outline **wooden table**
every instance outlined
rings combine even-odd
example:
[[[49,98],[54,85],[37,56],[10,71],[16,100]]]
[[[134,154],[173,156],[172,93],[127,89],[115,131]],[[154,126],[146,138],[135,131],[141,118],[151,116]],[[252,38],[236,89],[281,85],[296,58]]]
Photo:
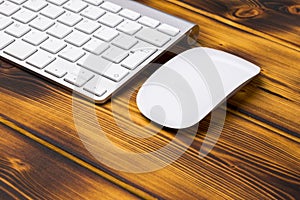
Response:
[[[200,25],[200,35],[198,41],[201,45],[227,51],[253,62],[262,68],[261,74],[228,101],[227,116],[222,134],[212,151],[204,159],[198,156],[200,147],[203,143],[210,120],[209,116],[201,122],[194,142],[178,160],[164,168],[153,172],[138,174],[118,171],[96,160],[87,150],[80,139],[74,124],[72,101],[72,93],[7,63],[1,61],[0,74],[0,112],[0,141],[0,199],[300,199],[300,153],[299,149],[300,125],[299,65],[300,61],[300,0],[237,0],[233,1],[213,0],[185,0],[181,1],[171,0],[138,0],[142,3],[191,21]],[[126,134],[119,128],[112,113],[112,105],[130,111],[131,120],[120,112],[119,117],[124,124],[132,124],[130,131],[134,134],[142,133],[149,134],[155,132],[155,127],[142,128],[149,122],[137,111],[134,94],[130,100],[130,105],[125,102],[125,94],[136,93],[136,84],[141,84],[150,74],[149,70],[145,72],[118,94],[114,101],[95,108],[95,114],[108,137],[114,144],[133,152],[151,152],[168,144],[175,136],[175,130],[164,129],[148,139],[141,139]],[[88,113],[79,118],[85,125],[86,131],[82,135],[89,139],[89,145],[96,150],[101,147],[92,144],[96,136]],[[82,100],[77,100],[84,111],[94,108],[93,104]],[[175,151],[183,148],[185,144],[178,142]]]

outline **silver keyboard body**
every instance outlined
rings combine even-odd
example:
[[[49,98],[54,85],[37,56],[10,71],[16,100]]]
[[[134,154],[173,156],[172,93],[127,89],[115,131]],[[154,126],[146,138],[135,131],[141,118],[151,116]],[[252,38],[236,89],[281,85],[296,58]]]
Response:
[[[0,57],[9,61],[78,93],[83,96],[98,103],[104,103],[119,89],[142,70],[148,64],[190,32],[196,25],[130,0],[111,0],[107,1],[97,0],[11,0],[0,0]],[[33,2],[44,2],[38,5]],[[96,8],[100,12],[95,12]],[[69,16],[77,16],[72,18]]]

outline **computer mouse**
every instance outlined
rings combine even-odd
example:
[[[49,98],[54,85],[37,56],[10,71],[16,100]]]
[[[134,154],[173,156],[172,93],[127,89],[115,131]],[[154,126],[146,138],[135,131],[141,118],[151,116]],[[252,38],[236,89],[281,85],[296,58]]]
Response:
[[[203,47],[198,47],[186,51],[176,56],[163,65],[146,80],[139,90],[136,100],[138,108],[143,115],[151,121],[168,128],[179,129],[187,128],[196,124],[200,121],[221,103],[240,88],[247,83],[260,72],[260,68],[254,64],[237,56],[219,50]]]

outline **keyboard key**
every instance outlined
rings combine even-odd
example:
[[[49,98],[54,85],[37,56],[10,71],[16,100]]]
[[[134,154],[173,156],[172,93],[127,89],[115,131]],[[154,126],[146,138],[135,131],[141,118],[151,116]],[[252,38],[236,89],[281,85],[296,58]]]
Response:
[[[79,24],[77,24],[75,28],[78,30],[79,30],[87,34],[91,34],[97,30],[99,27],[100,29],[100,24],[96,22],[86,19],[82,20]]]
[[[7,1],[1,4],[0,5],[0,14],[2,14],[6,16],[10,16],[16,12],[20,9],[18,5],[17,7],[17,5]]]
[[[134,52],[132,51],[143,49],[155,49],[157,48],[153,45],[149,43],[147,43],[143,41],[140,40],[138,43],[139,44],[137,44],[133,47],[131,51]]]
[[[35,46],[37,46],[41,44],[43,42],[49,38],[46,34],[36,30],[33,30],[31,31],[25,35],[22,39],[27,42]]]
[[[47,51],[53,54],[57,54],[59,52],[67,46],[63,41],[57,39],[51,38],[49,39],[43,43],[41,47],[42,49]]]
[[[50,74],[58,78],[60,78],[64,77],[67,73],[67,69],[70,68],[74,67],[75,66],[71,63],[67,61],[61,59],[57,59],[54,61],[49,65],[45,68],[45,72]]]
[[[64,6],[64,8],[68,10],[73,12],[78,13],[83,10],[83,9],[87,7],[87,4],[80,0],[69,0]]]
[[[94,36],[104,41],[109,42],[119,35],[119,32],[113,29],[111,29],[106,27],[102,27],[97,31],[95,32]]]
[[[141,50],[137,50],[123,61],[122,64],[122,66],[128,68],[128,69],[133,70],[140,65],[157,51],[157,49],[139,49]]]
[[[92,6],[87,7],[85,10],[84,9],[81,13],[81,15],[86,17],[92,20],[96,20],[98,19],[106,13],[105,11],[99,8]]]
[[[0,15],[0,30],[2,30],[6,28],[14,22],[9,18],[2,15]]]
[[[120,81],[129,74],[129,70],[126,69],[117,64],[112,63],[107,60],[104,59],[99,56],[96,56],[91,54],[81,59],[78,64],[83,67],[92,71],[100,75],[102,75],[116,82],[118,82]]]
[[[28,26],[24,25],[25,24],[17,23],[17,22],[13,24],[6,29],[5,32],[15,37],[19,38],[21,37],[30,31],[30,27],[29,29]]]
[[[119,63],[123,60],[129,55],[127,51],[121,49],[116,47],[112,47],[110,48],[103,53],[102,57],[110,61],[115,63]]]
[[[100,55],[102,53],[110,47],[107,43],[97,39],[94,38],[92,39],[84,46],[84,50],[85,50],[96,55]]]
[[[24,5],[24,7],[29,9],[35,12],[38,12],[39,11],[48,5],[44,0],[28,0]]]
[[[138,41],[135,39],[129,36],[125,35],[121,35],[115,39],[112,43],[112,44],[125,50],[129,50],[130,49],[135,45],[136,45]]]
[[[18,59],[23,61],[24,60],[33,54],[37,51],[35,47],[25,42],[21,41],[17,41],[7,47],[4,51],[4,53],[5,53]]]
[[[69,27],[60,23],[58,23],[56,24],[50,28],[47,32],[48,34],[55,37],[59,39],[63,39],[64,38],[72,32],[72,28]]]
[[[91,72],[85,69],[78,66],[74,66],[76,67],[70,68],[68,72],[64,79],[64,81],[68,82],[69,83],[78,87],[81,87],[94,77],[94,74]]]
[[[160,25],[157,29],[157,30],[169,35],[175,37],[180,31],[180,30],[176,28],[166,24],[164,24]]]
[[[55,24],[54,23],[54,22],[48,18],[41,16],[39,16],[30,23],[30,26],[35,28],[41,31],[45,31],[46,30]]]
[[[16,4],[20,5],[24,3],[26,0],[9,0]],[[0,3],[2,3],[1,0]]]
[[[81,32],[77,31],[73,31],[65,40],[67,42],[77,47],[81,47],[82,46],[90,40],[90,37],[87,35]]]
[[[118,14],[128,19],[135,21],[142,16],[138,13],[134,11],[128,9],[124,9]]]
[[[6,47],[15,41],[15,39],[13,37],[2,32],[0,32],[0,50],[4,49]]]
[[[170,41],[171,39],[170,37],[162,33],[152,29],[148,28],[144,28],[136,34],[136,36],[137,38],[154,45],[158,47],[163,47],[166,43]]]
[[[71,62],[75,62],[85,55],[84,51],[81,50],[77,48],[72,46],[69,46],[63,50],[59,55],[59,57],[63,58]]]
[[[103,3],[103,0],[84,0],[84,1],[93,5],[98,6],[102,3]]]
[[[109,68],[104,71],[103,76],[104,76],[116,82],[120,82],[123,79],[129,74],[129,70],[126,69],[116,64],[112,64]]]
[[[33,20],[33,19],[37,17],[36,13],[33,12],[25,8],[21,10],[16,13],[13,17],[13,19],[14,19],[22,23],[26,24]]]
[[[113,64],[113,63],[107,60],[102,58],[102,57],[91,54],[88,54],[82,58],[78,61],[78,65],[79,65],[96,73],[100,75],[104,74],[103,73],[109,66]]]
[[[156,28],[160,23],[160,22],[156,20],[146,16],[141,17],[138,21],[140,23],[144,25],[152,28]]]
[[[49,2],[54,4],[58,6],[61,6],[69,0],[46,0]]]
[[[69,12],[66,13],[59,17],[58,21],[68,26],[72,27],[74,26],[82,20],[82,16],[81,18],[79,15]]]
[[[109,2],[106,1],[105,3],[104,1],[103,5],[102,3],[100,7],[104,9],[114,13],[118,13],[122,8],[122,7],[113,3]]]
[[[138,23],[127,20],[123,22],[117,27],[117,31],[118,30],[127,34],[132,35],[134,34],[142,28],[143,27],[139,24]]]
[[[107,91],[107,90],[102,84],[105,78],[103,77],[96,77],[91,80],[84,86],[84,90],[99,97],[103,96]]]
[[[40,50],[31,56],[27,61],[27,63],[39,69],[43,69],[44,68],[48,65],[55,60],[55,56],[52,55],[42,50]]]
[[[100,18],[99,22],[112,28],[116,27],[119,24],[124,20],[123,18],[117,15],[112,14],[108,13],[105,14],[105,15]]]
[[[63,80],[69,83],[78,87],[82,87],[85,84],[91,79],[94,77],[92,76],[86,76],[82,75],[78,77],[78,76],[70,74],[67,74],[65,79]]]
[[[52,19],[56,19],[57,18],[65,12],[64,9],[61,8],[57,6],[53,5],[49,5],[41,11],[41,14]]]

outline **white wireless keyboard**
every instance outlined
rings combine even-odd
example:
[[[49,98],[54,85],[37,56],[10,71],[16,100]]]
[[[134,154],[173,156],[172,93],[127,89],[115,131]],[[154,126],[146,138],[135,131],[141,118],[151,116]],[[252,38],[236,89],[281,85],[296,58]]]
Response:
[[[130,0],[112,0],[108,1],[96,0],[0,0],[0,56],[5,59],[64,86],[98,103],[102,103],[109,99],[113,93],[138,73],[144,67],[188,33],[196,25],[169,15]]]

